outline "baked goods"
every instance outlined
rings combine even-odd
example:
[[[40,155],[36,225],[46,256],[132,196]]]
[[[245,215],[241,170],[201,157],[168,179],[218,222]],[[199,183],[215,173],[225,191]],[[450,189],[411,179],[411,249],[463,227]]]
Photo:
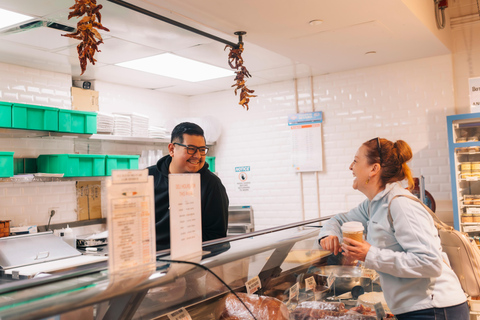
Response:
[[[362,310],[354,310],[350,311],[346,309],[344,304],[340,302],[329,302],[307,301],[299,304],[291,314],[291,319],[296,320],[318,320],[322,319],[329,320],[376,320],[376,315],[367,314],[361,314],[357,311],[366,311],[364,307]]]
[[[256,319],[269,320],[289,320],[289,312],[285,304],[278,300],[277,299],[265,296],[260,296],[253,294],[237,293],[238,297],[242,300],[255,317]],[[252,320],[252,317],[250,313],[234,294],[230,293],[222,300],[217,313],[219,315],[216,319],[223,320]]]
[[[306,301],[299,304],[291,314],[291,319],[297,320],[326,319],[324,318],[328,316],[333,317],[337,317],[345,314],[346,310],[344,304],[339,302],[326,302],[310,301]]]

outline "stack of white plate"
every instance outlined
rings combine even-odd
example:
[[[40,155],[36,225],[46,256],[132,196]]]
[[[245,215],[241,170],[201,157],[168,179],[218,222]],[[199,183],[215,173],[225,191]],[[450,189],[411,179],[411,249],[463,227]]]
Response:
[[[149,118],[148,116],[136,113],[133,113],[130,115],[131,119],[131,124],[132,136],[137,137],[144,137],[148,138],[149,136]]]
[[[100,133],[112,133],[114,128],[114,116],[110,114],[99,112],[97,112],[97,132]]]
[[[166,129],[163,127],[154,126],[150,126],[148,129],[148,134],[149,138],[163,139],[168,138],[169,138],[170,135],[168,134]]]
[[[131,136],[131,117],[129,116],[122,115],[118,114],[114,114],[114,123],[113,134],[117,136]]]

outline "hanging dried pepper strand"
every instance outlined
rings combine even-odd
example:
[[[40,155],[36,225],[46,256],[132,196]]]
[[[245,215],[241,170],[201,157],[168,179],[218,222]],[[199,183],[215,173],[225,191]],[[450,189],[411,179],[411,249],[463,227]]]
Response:
[[[241,42],[236,49],[228,44],[225,48],[226,50],[227,46],[230,50],[228,58],[228,62],[231,68],[237,70],[235,79],[236,83],[231,87],[235,87],[235,95],[237,95],[237,92],[240,88],[240,100],[239,104],[248,110],[249,110],[248,104],[251,97],[257,97],[251,93],[254,93],[254,90],[248,89],[245,84],[246,80],[244,79],[251,77],[251,76],[247,69],[243,65],[243,59],[241,55],[243,51],[243,45]]]
[[[81,75],[85,72],[87,64],[87,58],[94,66],[96,61],[94,57],[95,52],[100,52],[98,46],[104,41],[97,29],[108,31],[111,31],[101,24],[101,16],[100,9],[104,6],[96,4],[96,0],[75,0],[75,4],[68,9],[73,10],[68,14],[68,19],[75,17],[80,17],[86,14],[77,24],[77,28],[76,32],[62,35],[63,36],[79,40],[82,42],[77,47],[78,55],[82,72]]]

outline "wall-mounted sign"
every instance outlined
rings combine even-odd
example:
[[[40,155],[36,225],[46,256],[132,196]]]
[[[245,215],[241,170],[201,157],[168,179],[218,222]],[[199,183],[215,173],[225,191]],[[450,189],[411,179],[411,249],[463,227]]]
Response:
[[[235,189],[238,191],[244,192],[246,191],[250,191],[251,187],[251,175],[250,166],[237,166],[239,167],[235,167],[235,173],[237,177],[235,181]]]
[[[323,121],[322,112],[318,111],[318,112],[291,114],[288,117],[288,126],[290,127],[292,134],[292,158],[295,171],[300,172],[323,171],[323,157],[322,134],[322,123]]]
[[[480,77],[476,77],[478,78],[469,78],[469,88],[470,106],[471,113],[480,112]]]

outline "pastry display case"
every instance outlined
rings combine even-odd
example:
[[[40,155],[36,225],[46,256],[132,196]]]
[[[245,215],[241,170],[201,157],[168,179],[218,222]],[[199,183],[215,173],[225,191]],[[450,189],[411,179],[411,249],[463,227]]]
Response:
[[[477,238],[480,234],[480,127],[480,113],[473,113],[469,114],[453,115],[447,117],[448,140],[452,190],[452,197],[454,216],[454,228],[463,232],[468,232],[471,237]]]
[[[186,313],[193,319],[209,320],[228,319],[229,312],[238,313],[241,309],[254,319],[283,319],[301,305],[305,308],[305,303],[328,300],[339,302],[340,293],[345,297],[340,307],[357,306],[358,295],[365,292],[378,291],[379,287],[374,278],[362,275],[361,269],[354,267],[356,274],[349,273],[345,280],[337,271],[324,268],[332,257],[330,253],[319,248],[317,239],[321,222],[329,218],[320,218],[204,243],[202,255],[195,261],[170,260],[169,250],[157,252],[156,270],[145,280],[134,285],[123,286],[117,282],[113,287],[110,281],[107,261],[75,267],[65,271],[31,279],[14,281],[0,285],[0,319],[43,319],[55,316],[59,319],[183,319],[181,314]],[[268,305],[278,305],[271,316],[253,317],[255,304],[251,299],[261,299],[268,299]],[[245,293],[252,288],[245,283],[257,278],[261,286],[254,296]],[[277,311],[287,312],[282,317]],[[239,309],[232,311],[232,302],[234,307]],[[241,302],[237,297],[243,297]]]

